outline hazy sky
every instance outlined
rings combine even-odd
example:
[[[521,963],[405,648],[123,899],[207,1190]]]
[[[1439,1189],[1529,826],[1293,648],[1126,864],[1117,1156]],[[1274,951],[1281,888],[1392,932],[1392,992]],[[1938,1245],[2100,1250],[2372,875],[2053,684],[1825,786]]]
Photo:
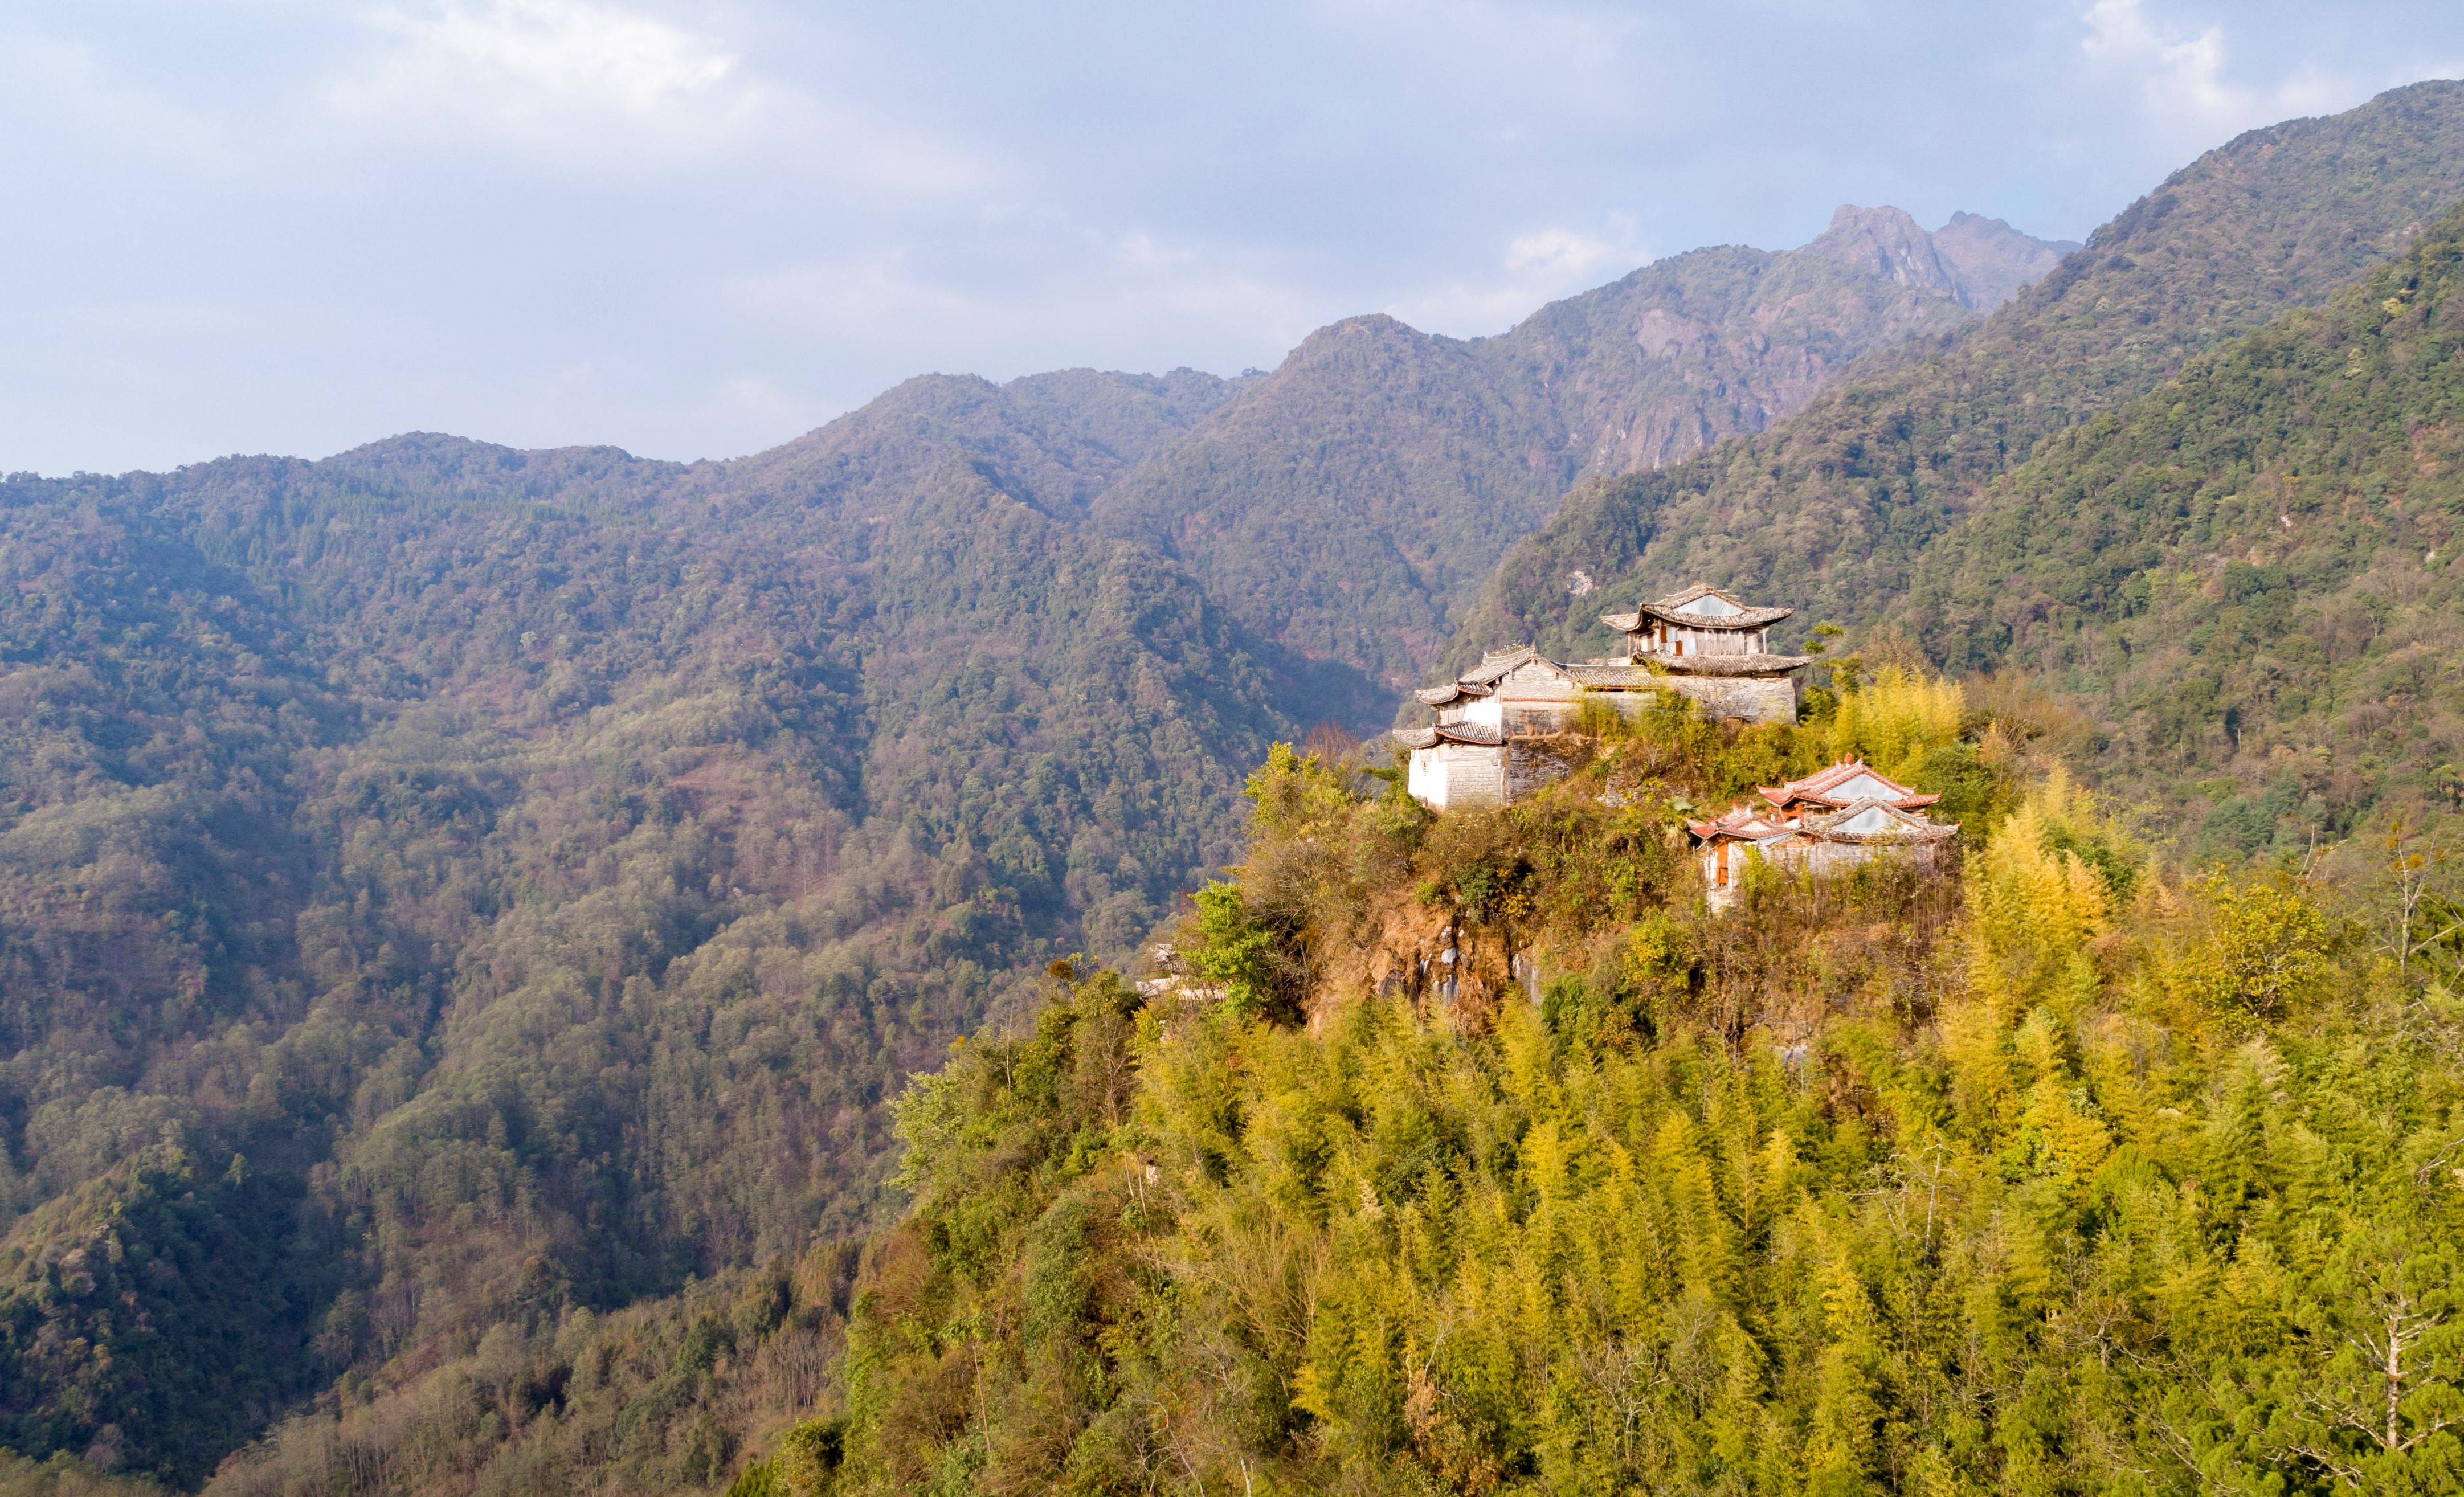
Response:
[[[1932,226],[1961,208],[2078,238],[2198,152],[2255,123],[2347,107],[2394,83],[2464,72],[2464,5],[2193,0],[1593,5],[1475,0],[853,6],[712,0],[0,0],[0,471],[163,467],[233,451],[329,452],[407,429],[439,429],[527,446],[605,442],[661,457],[733,455],[780,442],[919,371],[1270,366],[1314,325],[1371,309],[1454,335],[1498,332],[1544,301],[1702,243],[1799,244],[1843,201],[1900,204]]]

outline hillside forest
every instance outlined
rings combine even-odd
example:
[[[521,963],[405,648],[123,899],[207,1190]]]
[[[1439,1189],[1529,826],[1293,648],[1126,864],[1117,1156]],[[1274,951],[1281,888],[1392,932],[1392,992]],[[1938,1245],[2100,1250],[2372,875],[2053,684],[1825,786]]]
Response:
[[[2464,1446],[2456,1226],[2464,1006],[2464,708],[2451,573],[2464,424],[2464,86],[2433,82],[2245,136],[2190,164],[2077,248],[1967,214],[1929,233],[1894,209],[1848,209],[1797,251],[1695,251],[1468,343],[1361,318],[1318,332],[1273,373],[921,378],[774,452],[695,465],[409,434],[322,460],[235,456],[165,473],[0,478],[0,1496],[947,1492],[2423,1492],[2453,1489]],[[1566,781],[1504,809],[1427,813],[1375,738],[1407,688],[1518,638],[1562,658],[1605,651],[1594,615],[1702,578],[1798,610],[1773,643],[1817,654],[1799,722],[1739,730],[1680,711],[1586,716]],[[1888,862],[1818,883],[1758,870],[1733,912],[1708,912],[1683,823],[1848,754],[1940,795],[1959,853],[1932,877]]]

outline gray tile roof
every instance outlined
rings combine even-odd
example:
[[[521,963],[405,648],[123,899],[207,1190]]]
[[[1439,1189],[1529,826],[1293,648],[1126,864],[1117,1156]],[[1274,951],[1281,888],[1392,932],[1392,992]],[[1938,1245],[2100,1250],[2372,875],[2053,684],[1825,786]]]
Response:
[[[1395,729],[1391,736],[1397,746],[1407,750],[1428,748],[1441,742],[1450,742],[1478,746],[1496,746],[1506,741],[1500,729],[1485,725],[1459,722],[1414,729]]]
[[[1673,674],[1733,677],[1784,674],[1815,662],[1815,656],[1769,653],[1717,655],[1652,656],[1656,665]]]

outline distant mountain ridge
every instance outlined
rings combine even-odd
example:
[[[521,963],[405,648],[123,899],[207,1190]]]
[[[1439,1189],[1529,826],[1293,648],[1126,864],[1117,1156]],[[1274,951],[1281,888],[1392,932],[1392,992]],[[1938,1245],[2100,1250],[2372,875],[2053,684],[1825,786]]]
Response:
[[[1968,317],[1942,254],[1883,214],[1872,269],[1808,253],[1705,252],[1641,273],[1497,341],[1433,339],[1382,317],[1335,323],[1264,378],[1059,371],[1008,382],[925,375],[787,445],[734,463],[653,463],[606,448],[534,452],[417,432],[316,462],[239,457],[161,473],[0,484],[0,1442],[24,1452],[80,1451],[186,1485],[323,1377],[424,1366],[539,1303],[611,1307],[861,1222],[882,1188],[882,1099],[899,1076],[1022,997],[1055,957],[1127,951],[1235,848],[1245,766],[1319,718],[1382,718],[1393,680],[1444,645],[1444,609],[1590,461],[1590,423],[1634,408],[1636,380],[1720,405],[1695,426],[1758,420],[1877,341],[1940,331]],[[1706,328],[1684,347],[1615,352],[1657,318]],[[109,1271],[54,1282],[53,1264],[181,1263],[176,1279]],[[1749,398],[1716,387],[1786,366]]]
[[[2076,241],[2043,241],[2022,233],[2004,221],[1963,211],[1955,212],[1943,228],[1927,233],[1903,210],[1887,207],[1866,209],[1843,204],[1823,233],[1804,247],[1804,252],[1881,275],[1898,283],[1950,295],[1970,313],[1989,315],[2028,284],[2042,278],[2066,254],[2082,247]]]
[[[2394,254],[2464,195],[2464,82],[2432,81],[2392,91],[2340,116],[2296,121],[2250,132],[2200,157],[2115,218],[2038,282],[1947,345],[1912,341],[1883,352],[1786,422],[1662,470],[1595,478],[1573,491],[1549,523],[1512,548],[1449,651],[1450,661],[1476,656],[1481,643],[1515,638],[1575,653],[1606,642],[1584,584],[1612,584],[1622,595],[1665,590],[1704,575],[1800,606],[1800,627],[1826,617],[1852,626],[1878,620],[1906,589],[1921,552],[1978,503],[1999,502],[1990,485],[2048,436],[2145,395],[2202,349],[2326,297]]]
[[[1143,539],[1180,560],[1243,623],[1303,655],[1338,661],[1395,690],[1427,669],[1506,545],[1544,522],[1577,479],[1659,466],[1789,415],[1861,357],[1898,344],[1947,336],[2054,266],[2072,245],[2033,239],[1996,221],[1963,213],[1930,235],[1900,209],[1841,207],[1824,234],[1796,251],[1706,248],[1655,262],[1611,284],[1549,305],[1499,337],[1465,341],[1422,334],[1388,317],[1350,318],[1311,335],[1281,364],[1121,479],[1092,505],[1099,526]]]

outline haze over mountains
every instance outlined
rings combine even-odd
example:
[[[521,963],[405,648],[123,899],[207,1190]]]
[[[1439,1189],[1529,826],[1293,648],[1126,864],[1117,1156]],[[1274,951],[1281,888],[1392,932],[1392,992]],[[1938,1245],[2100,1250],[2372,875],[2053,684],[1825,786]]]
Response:
[[[0,483],[0,927],[1,1443],[196,1485],[253,1439],[361,1441],[405,1490],[563,1490],[589,1471],[653,1490],[718,1484],[749,1432],[796,1410],[835,1322],[676,1295],[881,1219],[888,1094],[959,1034],[1024,1007],[1055,958],[1125,954],[1240,847],[1243,780],[1274,739],[1388,718],[1398,691],[1461,652],[1516,638],[1584,654],[1600,604],[1703,575],[1978,666],[2025,662],[2136,724],[2120,769],[2211,777],[2233,848],[2264,848],[2286,826],[2345,827],[2390,787],[2432,784],[2448,747],[2327,793],[2276,761],[2226,714],[2288,630],[2379,618],[2382,583],[2416,611],[2321,649],[2266,720],[2323,722],[2435,646],[2437,525],[2418,517],[2297,559],[2258,508],[2185,524],[2218,495],[2277,491],[2322,457],[2244,429],[2304,422],[2343,377],[2437,383],[2445,366],[2367,320],[2404,286],[2370,282],[2464,194],[2464,89],[2442,82],[2243,137],[2189,165],[2078,248],[1964,214],[1929,234],[1894,209],[1849,209],[1799,250],[1700,249],[1544,309],[1497,339],[1450,341],[1369,316],[1318,331],[1269,375],[922,376],[787,446],[733,463],[659,464],[602,449],[526,453],[451,437],[404,436],[320,462],[234,458],[172,473]],[[2396,469],[2445,463],[2444,419],[2389,445],[2430,397],[2340,406],[2350,488],[2416,506]],[[2162,653],[2199,587],[2243,610],[2221,649]],[[2224,672],[2211,710],[2165,717],[2151,704],[2167,679]],[[281,1441],[233,1464],[225,1490],[280,1490]],[[2331,317],[2231,353],[2210,351],[2342,294]],[[2365,722],[2445,745],[2444,707]],[[2223,473],[2113,496],[2120,468]],[[2288,537],[2332,511],[2284,502]],[[779,1292],[825,1308],[843,1283]]]

